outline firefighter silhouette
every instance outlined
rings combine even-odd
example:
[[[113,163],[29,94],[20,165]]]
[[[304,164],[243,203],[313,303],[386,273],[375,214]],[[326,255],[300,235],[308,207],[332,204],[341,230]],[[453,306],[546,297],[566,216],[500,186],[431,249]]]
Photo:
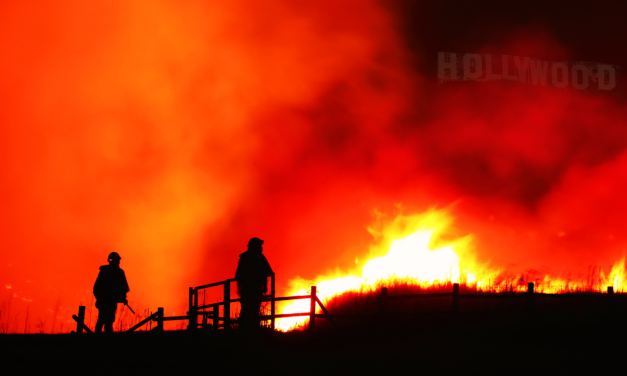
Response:
[[[237,281],[237,286],[238,294],[241,299],[241,310],[238,324],[240,329],[253,329],[259,327],[259,313],[263,297],[268,290],[267,276],[268,277],[274,274],[265,256],[262,254],[264,241],[258,238],[251,238],[248,243],[248,250],[240,255],[235,277]]]
[[[96,307],[98,310],[98,318],[95,329],[97,333],[102,331],[104,325],[105,332],[112,332],[118,303],[122,303],[127,304],[126,294],[130,291],[124,271],[119,267],[121,258],[117,252],[111,252],[108,257],[109,265],[104,265],[100,267],[100,271],[94,286],[93,293],[96,298]]]

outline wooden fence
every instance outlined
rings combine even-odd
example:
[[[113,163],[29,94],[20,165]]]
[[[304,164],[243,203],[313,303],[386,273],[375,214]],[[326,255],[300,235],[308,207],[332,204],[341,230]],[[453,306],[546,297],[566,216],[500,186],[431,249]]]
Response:
[[[458,313],[458,303],[459,299],[526,299],[526,310],[530,312],[534,311],[534,300],[540,298],[584,299],[604,299],[609,296],[610,297],[614,296],[613,286],[607,287],[607,295],[599,294],[590,295],[574,294],[559,294],[537,293],[534,290],[534,283],[528,283],[527,289],[527,293],[514,293],[462,294],[459,293],[459,283],[453,283],[453,292],[449,293],[405,294],[407,295],[388,295],[388,288],[382,288],[378,299],[380,306],[380,315],[385,314],[385,307],[387,302],[391,300],[403,299],[422,298],[451,297],[451,313]]]
[[[163,331],[163,323],[165,320],[164,313],[164,309],[160,306],[157,311],[151,315],[147,317],[132,327],[125,331],[132,332],[136,330],[142,326],[154,320],[157,324],[151,331]],[[75,332],[73,331],[72,333],[82,334],[83,332],[90,333],[94,332],[84,323],[85,319],[85,306],[79,306],[79,310],[78,315],[73,315],[72,318],[77,322],[77,328]]]
[[[227,330],[231,330],[231,324],[237,323],[230,315],[232,303],[240,303],[242,299],[231,299],[230,295],[231,289],[231,284],[237,280],[228,278],[227,280],[210,284],[189,288],[189,307],[188,316],[181,316],[176,319],[188,319],[188,330],[196,330],[200,327],[216,330],[220,328]],[[311,291],[309,295],[300,295],[284,297],[276,297],[275,280],[274,273],[270,278],[270,283],[271,287],[269,295],[265,295],[261,302],[270,302],[270,315],[260,315],[260,321],[270,321],[270,328],[275,331],[276,325],[276,319],[288,317],[310,316],[310,328],[315,327],[315,317],[329,318],[334,326],[336,325],[328,311],[317,296],[317,291],[316,286],[311,286]],[[310,312],[286,314],[276,314],[276,302],[295,300],[310,299]],[[224,299],[223,301],[204,305],[199,305],[198,297],[200,290],[222,286]],[[324,314],[315,314],[316,305],[321,308]],[[203,318],[202,323],[198,325],[198,319],[199,315]],[[220,316],[220,307],[222,307],[222,316]],[[210,318],[212,320],[212,324],[207,323]]]
[[[527,293],[459,294],[459,283],[453,284],[453,291],[449,293],[437,293],[394,295],[388,295],[388,288],[382,288],[377,299],[380,308],[377,315],[331,315],[317,296],[317,287],[312,285],[310,295],[301,295],[282,297],[275,297],[275,275],[271,275],[271,293],[264,296],[262,302],[270,302],[270,315],[260,315],[260,321],[270,321],[270,326],[274,331],[276,319],[280,318],[309,316],[309,330],[315,329],[316,323],[316,318],[328,319],[335,328],[340,330],[334,318],[353,319],[371,318],[375,317],[382,318],[388,316],[386,306],[389,301],[404,299],[417,299],[451,297],[451,313],[458,313],[458,299],[526,299],[526,310],[531,313],[534,309],[534,300],[547,297],[567,299],[608,299],[614,296],[613,286],[609,286],[606,294],[583,295],[579,294],[547,294],[534,292],[534,283],[528,283]],[[232,324],[236,324],[237,320],[231,318],[231,303],[241,303],[241,299],[231,299],[231,284],[236,280],[227,278],[227,280],[200,286],[189,288],[189,308],[187,315],[166,317],[163,308],[159,308],[156,312],[126,331],[134,331],[152,320],[158,322],[153,331],[163,331],[163,323],[167,321],[188,320],[187,330],[193,331],[202,328],[208,330],[230,330]],[[309,312],[285,314],[276,314],[276,302],[302,299],[310,299],[310,308]],[[222,302],[200,305],[198,300],[199,292],[207,288],[222,287],[224,299]],[[85,306],[79,306],[79,314],[71,316],[77,323],[76,333],[94,333],[84,324]],[[323,313],[316,313],[316,306],[320,307]],[[200,316],[202,318],[201,323],[197,322]],[[222,317],[219,313],[222,306]]]
[[[221,329],[230,330],[232,324],[236,324],[237,320],[231,318],[231,304],[240,303],[242,299],[231,299],[231,284],[237,280],[228,278],[227,280],[200,286],[189,288],[189,308],[187,315],[165,317],[164,309],[160,307],[157,312],[138,323],[127,331],[134,331],[152,320],[158,323],[154,330],[163,331],[163,322],[168,321],[188,321],[187,329],[191,331],[201,328],[215,330]],[[276,297],[275,290],[275,276],[274,273],[271,277],[271,287],[270,294],[263,297],[262,302],[270,302],[270,315],[260,315],[260,321],[270,321],[270,326],[274,331],[277,318],[309,316],[310,320],[309,329],[315,328],[315,318],[325,318],[330,319],[334,327],[338,328],[326,308],[317,296],[316,286],[312,286],[310,294],[284,297]],[[276,314],[276,302],[283,301],[298,300],[301,299],[310,299],[310,312],[283,314]],[[223,301],[199,306],[199,292],[207,288],[222,287],[224,297]],[[78,323],[76,333],[93,333],[84,323],[85,306],[79,306],[79,315],[73,315],[73,319]],[[324,314],[315,314],[316,306],[320,307]],[[201,323],[197,323],[200,316],[202,318]],[[222,307],[222,315],[220,315],[220,307]],[[211,325],[207,322],[211,320]]]

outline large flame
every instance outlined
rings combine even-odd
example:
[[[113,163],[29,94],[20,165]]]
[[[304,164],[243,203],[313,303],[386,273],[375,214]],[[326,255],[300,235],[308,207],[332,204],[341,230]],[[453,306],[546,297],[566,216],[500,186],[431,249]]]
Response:
[[[431,210],[424,213],[407,216],[399,215],[390,223],[384,226],[382,231],[370,230],[378,241],[371,249],[373,256],[362,267],[359,275],[337,273],[334,277],[322,276],[313,281],[306,281],[300,278],[291,281],[292,290],[287,295],[302,295],[311,294],[309,289],[301,287],[309,282],[317,287],[318,297],[323,301],[348,291],[368,291],[400,280],[427,288],[443,282],[459,283],[477,291],[525,291],[527,282],[536,282],[538,292],[551,293],[577,291],[597,291],[612,285],[615,291],[623,291],[626,271],[624,258],[614,264],[607,276],[602,270],[598,270],[598,276],[581,280],[573,280],[545,273],[541,278],[532,272],[515,275],[505,270],[490,267],[486,264],[480,264],[475,261],[472,243],[472,235],[461,236],[447,240],[453,232],[451,227],[453,217],[448,210]],[[283,307],[281,314],[309,312],[310,300],[298,300]],[[294,317],[277,320],[277,328],[283,331],[298,327],[307,321],[307,317]]]

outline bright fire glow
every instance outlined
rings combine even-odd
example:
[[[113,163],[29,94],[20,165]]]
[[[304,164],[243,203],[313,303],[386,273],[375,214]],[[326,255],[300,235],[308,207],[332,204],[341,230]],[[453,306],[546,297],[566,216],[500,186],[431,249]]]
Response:
[[[527,282],[535,282],[537,292],[551,293],[584,290],[598,291],[608,286],[613,286],[615,291],[623,290],[625,277],[625,259],[615,263],[607,276],[600,270],[597,279],[584,281],[575,281],[547,274],[540,278],[531,279],[528,275],[513,276],[505,271],[478,264],[474,260],[471,234],[446,241],[450,236],[453,218],[447,210],[431,210],[425,213],[409,216],[399,216],[380,231],[369,229],[378,243],[370,248],[373,255],[361,269],[360,275],[338,275],[334,277],[322,276],[309,285],[316,285],[318,297],[323,301],[347,291],[367,291],[389,284],[395,280],[400,280],[425,287],[429,287],[439,282],[459,283],[477,291],[526,291]],[[283,314],[308,312],[310,301],[305,299],[295,301],[279,310]],[[304,316],[277,320],[277,328],[284,331],[300,326],[309,319]],[[307,295],[311,291],[301,286],[307,281],[296,279],[290,283],[294,287],[287,295]]]

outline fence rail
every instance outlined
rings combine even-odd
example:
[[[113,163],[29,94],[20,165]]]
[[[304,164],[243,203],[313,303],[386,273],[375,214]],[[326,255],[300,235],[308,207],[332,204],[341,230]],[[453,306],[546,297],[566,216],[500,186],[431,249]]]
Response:
[[[151,330],[156,331],[163,331],[163,322],[168,320],[164,316],[164,310],[161,306],[156,312],[149,316],[145,318],[141,321],[132,327],[125,331],[132,332],[151,321],[156,321],[157,323],[156,327]],[[84,331],[88,333],[94,333],[84,322],[85,316],[85,306],[79,306],[79,312],[78,316],[73,314],[72,318],[77,322],[77,328],[75,332],[73,331],[72,333],[80,334]]]
[[[269,295],[264,296],[262,302],[270,302],[270,315],[263,315],[259,317],[260,321],[271,321],[271,329],[275,329],[276,319],[280,318],[309,316],[309,330],[315,329],[316,319],[321,318],[328,319],[335,328],[340,330],[333,318],[352,319],[370,319],[377,318],[381,319],[387,316],[404,315],[415,315],[419,313],[409,313],[387,314],[386,307],[388,302],[395,300],[451,297],[451,314],[458,311],[459,299],[526,299],[526,308],[529,312],[533,311],[534,300],[539,298],[584,299],[590,300],[607,299],[615,294],[612,286],[607,287],[607,294],[550,294],[534,292],[534,283],[528,283],[526,293],[459,294],[459,283],[453,284],[453,291],[449,293],[440,293],[388,295],[388,288],[382,288],[375,302],[379,304],[378,314],[368,315],[335,315],[330,313],[323,304],[317,295],[317,287],[312,285],[310,295],[299,295],[283,297],[275,297],[275,274],[271,277],[271,290]],[[186,315],[166,317],[163,308],[158,308],[157,312],[144,319],[127,331],[132,332],[149,322],[156,321],[158,325],[152,330],[163,331],[163,323],[167,321],[188,321],[188,330],[192,331],[201,328],[217,330],[231,330],[231,325],[238,322],[231,317],[231,303],[241,303],[241,299],[232,299],[230,295],[230,286],[234,279],[227,280],[189,288],[189,309]],[[282,314],[276,314],[276,302],[283,301],[300,300],[310,298],[310,307],[309,312]],[[222,302],[199,305],[198,300],[199,290],[222,286],[224,299]],[[71,316],[77,323],[76,333],[80,334],[84,332],[93,333],[84,323],[85,313],[85,307],[80,305],[78,315]],[[318,306],[324,313],[315,313]],[[198,322],[198,317],[202,317],[202,323]],[[222,306],[222,315],[219,314]]]

